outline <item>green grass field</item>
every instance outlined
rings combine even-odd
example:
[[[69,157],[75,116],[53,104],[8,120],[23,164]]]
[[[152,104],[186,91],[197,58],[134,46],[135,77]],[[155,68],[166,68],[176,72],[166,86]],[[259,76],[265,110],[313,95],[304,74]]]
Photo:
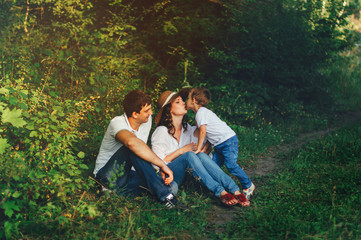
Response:
[[[340,129],[321,139],[310,143],[288,154],[278,156],[281,161],[278,172],[262,177],[257,177],[253,179],[257,186],[257,191],[251,202],[251,206],[246,208],[236,207],[232,209],[220,207],[218,201],[189,177],[180,192],[179,199],[190,207],[187,211],[176,209],[168,210],[148,196],[139,197],[135,199],[119,197],[114,195],[104,195],[98,198],[92,188],[86,192],[78,199],[72,203],[79,210],[59,213],[53,220],[42,221],[41,216],[37,220],[29,216],[29,221],[21,222],[18,232],[23,233],[23,239],[52,239],[56,238],[61,239],[243,239],[361,239],[361,124],[350,127]],[[91,205],[95,207],[93,216],[83,216],[81,212],[82,205],[87,206]],[[223,211],[218,220],[213,211]]]

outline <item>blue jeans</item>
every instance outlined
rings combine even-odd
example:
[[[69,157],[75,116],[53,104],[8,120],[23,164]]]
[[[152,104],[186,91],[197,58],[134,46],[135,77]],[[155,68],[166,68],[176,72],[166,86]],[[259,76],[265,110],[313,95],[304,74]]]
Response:
[[[193,152],[186,152],[172,161],[168,165],[172,170],[175,176],[181,176],[181,179],[175,180],[180,186],[182,179],[183,181],[184,173],[183,167],[186,166],[190,170],[191,174],[211,191],[215,196],[219,197],[222,192],[226,190],[229,192],[233,193],[239,189],[232,179],[216,164],[209,158],[209,156],[203,153],[196,154]],[[180,169],[179,165],[183,166]]]
[[[115,190],[116,193],[120,195],[138,195],[145,192],[147,188],[151,193],[156,195],[159,200],[162,201],[171,193],[171,187],[165,185],[163,179],[158,175],[156,173],[150,163],[142,159],[136,155],[130,150],[127,147],[123,146],[111,157],[104,167],[99,170],[96,175],[96,179],[109,188]],[[136,172],[130,170],[131,166],[134,166]]]
[[[234,194],[235,192],[240,190],[239,188],[230,176],[225,173],[207,154],[203,153],[198,153],[197,155],[201,162],[204,167],[212,178],[219,183],[230,193]]]
[[[222,143],[214,147],[213,160],[214,162],[218,164],[218,166],[222,166],[224,163],[230,173],[231,174],[237,177],[242,185],[243,189],[246,189],[250,187],[252,183],[251,180],[244,171],[237,163],[238,157],[238,146],[239,142],[238,141],[237,136],[234,136]]]

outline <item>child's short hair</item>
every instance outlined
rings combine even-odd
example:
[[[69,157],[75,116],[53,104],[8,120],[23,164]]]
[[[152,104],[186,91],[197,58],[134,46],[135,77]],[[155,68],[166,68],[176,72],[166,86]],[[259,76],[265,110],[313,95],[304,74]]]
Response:
[[[195,99],[200,106],[206,107],[210,101],[211,99],[211,94],[209,90],[207,88],[203,87],[196,87],[192,89],[190,93],[190,96],[192,100]]]
[[[127,117],[129,117],[131,116],[133,112],[140,113],[141,110],[144,106],[149,105],[151,104],[151,100],[148,94],[147,94],[140,90],[133,90],[126,95],[123,101],[123,106],[125,114],[126,112]]]

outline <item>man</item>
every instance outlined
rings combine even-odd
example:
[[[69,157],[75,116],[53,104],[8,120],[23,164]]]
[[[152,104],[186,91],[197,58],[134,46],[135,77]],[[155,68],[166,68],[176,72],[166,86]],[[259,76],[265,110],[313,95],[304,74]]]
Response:
[[[106,187],[112,189],[118,194],[129,195],[138,195],[143,192],[145,188],[149,189],[151,193],[156,195],[157,199],[163,203],[166,207],[174,207],[177,203],[177,199],[171,191],[171,184],[173,181],[173,171],[158,157],[152,151],[146,143],[151,129],[152,121],[151,116],[153,113],[151,107],[151,100],[149,96],[140,90],[133,90],[125,96],[123,103],[124,114],[116,117],[111,120],[104,137],[97,157],[94,172],[95,178]],[[162,174],[162,178],[153,170],[152,163],[160,168]]]

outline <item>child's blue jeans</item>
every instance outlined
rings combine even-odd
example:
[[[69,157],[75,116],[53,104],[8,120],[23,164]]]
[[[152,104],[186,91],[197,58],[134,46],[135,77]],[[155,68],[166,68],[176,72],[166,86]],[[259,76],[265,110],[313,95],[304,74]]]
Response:
[[[230,173],[238,178],[244,190],[250,187],[252,183],[251,180],[240,166],[237,164],[239,147],[238,145],[239,143],[236,135],[222,143],[214,147],[213,160],[215,162],[220,166],[224,165],[225,163],[226,167]]]

